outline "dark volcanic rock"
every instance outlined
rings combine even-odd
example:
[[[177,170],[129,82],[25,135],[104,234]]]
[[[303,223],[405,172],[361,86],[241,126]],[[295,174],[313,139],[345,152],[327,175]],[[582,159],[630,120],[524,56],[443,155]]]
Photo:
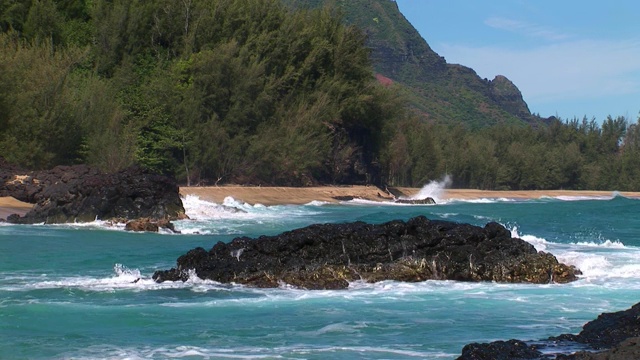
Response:
[[[7,166],[3,168],[0,162],[0,196],[12,196],[18,200],[37,204],[24,217],[7,219],[8,221],[20,223],[44,223],[85,222],[100,219],[122,218],[129,219],[147,218],[158,219],[176,219],[184,216],[184,209],[179,194],[179,189],[174,179],[161,175],[148,173],[139,168],[130,168],[114,174],[105,174],[87,165],[59,166],[50,170],[29,172]]]
[[[158,232],[160,228],[164,228],[169,230],[175,233],[180,233],[175,228],[174,224],[168,220],[164,219],[156,220],[148,218],[142,218],[125,222],[125,230],[129,231],[138,232]]]
[[[508,341],[496,341],[491,343],[483,344],[473,343],[465,346],[462,351],[462,355],[456,359],[458,360],[505,360],[528,359],[540,359],[543,355],[535,346],[527,344],[518,340],[510,340]]]
[[[545,342],[559,345],[577,343],[585,345],[596,351],[580,351],[571,355],[559,354],[554,354],[547,350],[544,358],[552,358],[566,360],[613,360],[640,359],[640,302],[627,310],[611,313],[603,313],[596,319],[585,324],[582,331],[578,334],[565,334],[547,339]],[[534,346],[526,344],[518,340],[500,341],[482,344],[473,343],[465,346],[458,360],[485,359],[533,359],[542,358],[542,353],[537,349],[542,349],[543,345]],[[525,357],[517,354],[524,354],[523,349],[528,349],[526,353],[533,357]],[[537,357],[534,352],[538,352]]]
[[[489,223],[484,228],[444,221],[431,221],[421,215],[406,222],[396,221],[375,225],[360,223],[314,225],[273,236],[263,236],[257,239],[237,238],[227,244],[220,242],[208,251],[202,248],[193,249],[178,259],[176,269],[156,272],[153,277],[158,282],[165,281],[186,280],[188,271],[193,269],[200,278],[227,283],[232,282],[261,287],[276,287],[283,283],[309,289],[331,289],[346,288],[349,281],[360,280],[371,282],[390,280],[417,282],[432,279],[471,281],[526,282],[540,283],[573,281],[579,273],[574,267],[560,264],[553,255],[536,251],[532,245],[520,239],[510,237],[510,232],[497,223]]]
[[[395,201],[396,203],[409,204],[414,204],[425,205],[436,204],[435,200],[430,197],[426,197],[428,198],[420,199],[396,199]]]
[[[596,352],[581,351],[569,356],[561,356],[557,359],[570,360],[621,360],[640,359],[640,337],[632,337],[634,338],[629,338],[623,341],[609,350],[606,351]]]
[[[640,337],[640,303],[639,303],[626,310],[612,313],[602,313],[596,319],[585,324],[582,331],[578,335],[566,334],[556,337],[549,338],[553,341],[573,341],[588,345],[595,349],[599,349],[610,348],[628,338],[635,337]]]

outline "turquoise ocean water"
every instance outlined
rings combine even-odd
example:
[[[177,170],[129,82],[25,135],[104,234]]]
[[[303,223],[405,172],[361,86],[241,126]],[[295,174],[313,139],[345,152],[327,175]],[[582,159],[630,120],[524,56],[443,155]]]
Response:
[[[227,208],[192,197],[185,198],[185,208],[193,220],[175,223],[182,234],[127,233],[99,222],[83,225],[0,225],[0,359],[349,359],[454,359],[466,343],[512,339],[535,340],[565,333],[578,333],[582,325],[603,312],[623,310],[640,301],[640,200],[613,195],[601,198],[546,198],[533,200],[485,199],[471,202],[453,201],[431,206],[385,205],[363,202],[350,202],[334,205],[313,202],[304,206],[266,206],[242,204],[228,197],[224,204],[247,212],[232,212]],[[155,270],[173,267],[178,256],[199,245],[207,249],[219,241],[228,241],[237,236],[269,235],[315,223],[332,223],[358,220],[375,223],[418,216],[483,225],[496,220],[540,250],[551,252],[562,261],[578,266],[584,273],[579,281],[569,284],[535,285],[430,281],[419,283],[382,282],[374,284],[352,283],[347,291],[307,291],[283,287],[276,289],[254,289],[199,280],[195,275],[188,282],[155,284],[150,278]]]

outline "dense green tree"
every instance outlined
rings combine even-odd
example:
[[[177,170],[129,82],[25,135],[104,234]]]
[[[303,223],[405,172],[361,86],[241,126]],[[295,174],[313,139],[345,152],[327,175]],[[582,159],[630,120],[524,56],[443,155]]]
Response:
[[[38,41],[51,41],[55,44],[59,43],[61,40],[62,19],[57,10],[56,5],[53,0],[34,0],[29,10],[24,26],[24,34],[26,38]]]
[[[257,184],[304,185],[319,183],[368,183],[419,186],[448,174],[453,178],[453,186],[492,189],[640,189],[640,120],[630,125],[626,118],[552,120],[534,125],[501,123],[480,129],[425,119],[407,111],[405,103],[416,100],[396,85],[383,86],[375,81],[365,34],[356,27],[344,25],[341,9],[293,10],[277,0],[0,0],[0,154],[10,161],[32,169],[84,162],[113,172],[134,164],[176,176],[186,184],[233,182]],[[458,75],[445,91],[452,96],[447,110],[476,123],[478,115],[455,100],[481,105],[482,100],[468,90],[463,68],[451,67]],[[499,118],[505,115],[490,112],[481,116]],[[429,119],[443,118],[435,108]],[[437,97],[426,84],[424,95]]]

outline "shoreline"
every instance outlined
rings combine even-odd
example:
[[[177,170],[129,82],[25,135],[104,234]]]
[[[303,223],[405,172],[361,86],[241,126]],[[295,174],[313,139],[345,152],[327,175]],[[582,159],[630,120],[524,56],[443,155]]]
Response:
[[[393,197],[375,186],[329,186],[307,187],[267,187],[230,185],[215,187],[180,187],[180,196],[194,195],[206,201],[222,204],[225,198],[229,196],[236,200],[251,204],[274,205],[301,205],[316,201],[332,203],[338,203],[337,197],[347,198],[352,197],[372,201],[378,201],[382,202],[393,201]],[[494,199],[536,199],[548,197],[567,198],[606,198],[611,197],[616,193],[626,197],[635,198],[640,198],[640,192],[591,191],[583,190],[543,190],[521,191],[497,191],[470,189],[438,189],[438,195],[431,195],[436,201]],[[389,188],[394,192],[398,191],[408,197],[416,194],[422,189],[416,188],[398,187],[400,188]]]
[[[261,204],[266,206],[279,205],[302,205],[317,201],[331,203],[340,202],[335,198],[358,198],[370,201],[387,202],[393,201],[393,197],[377,187],[360,185],[346,186],[288,187],[271,187],[249,186],[225,185],[226,186],[196,187],[180,187],[180,196],[197,195],[201,200],[222,204],[227,196],[231,196],[236,200],[251,204]],[[470,189],[438,189],[438,193],[435,197],[437,201],[495,199],[538,199],[547,197],[566,198],[610,198],[616,193],[626,197],[640,199],[640,192],[628,192],[577,190],[543,190],[521,191],[497,191]],[[11,197],[0,197],[0,219],[5,219],[12,214],[23,216],[33,208],[34,204],[23,202]],[[399,187],[390,189],[394,192],[398,191],[408,197],[419,193],[420,188]]]

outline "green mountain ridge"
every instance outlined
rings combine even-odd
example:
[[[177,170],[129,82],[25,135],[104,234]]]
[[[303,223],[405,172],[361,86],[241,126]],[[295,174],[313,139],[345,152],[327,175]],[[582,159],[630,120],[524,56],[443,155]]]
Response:
[[[473,129],[502,123],[511,124],[536,123],[545,119],[532,115],[517,86],[504,76],[498,75],[493,80],[481,79],[473,69],[459,64],[448,64],[444,58],[431,49],[427,42],[401,13],[396,2],[389,0],[286,0],[294,7],[316,7],[327,6],[339,9],[347,22],[360,28],[367,34],[367,45],[371,50],[371,58],[376,73],[392,81],[409,101],[412,106],[427,120],[445,123],[464,123]]]

